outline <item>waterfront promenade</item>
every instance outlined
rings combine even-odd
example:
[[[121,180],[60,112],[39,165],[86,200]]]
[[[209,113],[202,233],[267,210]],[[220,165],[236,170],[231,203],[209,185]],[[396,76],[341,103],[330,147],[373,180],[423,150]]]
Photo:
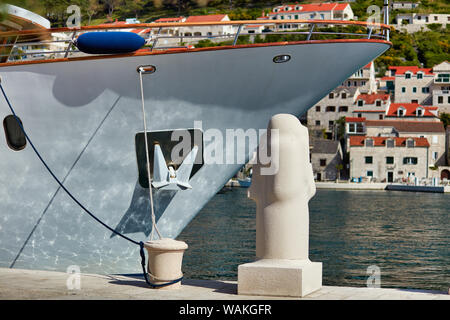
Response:
[[[237,295],[237,281],[206,280],[184,280],[182,288],[178,290],[158,290],[150,289],[140,275],[133,276],[111,275],[81,274],[79,279],[80,289],[69,290],[67,284],[70,274],[61,272],[0,268],[0,299],[5,300],[139,300],[278,300],[282,299],[303,300],[444,300],[450,300],[450,295],[445,292],[407,289],[374,288],[352,287],[324,286],[319,290],[303,298]]]

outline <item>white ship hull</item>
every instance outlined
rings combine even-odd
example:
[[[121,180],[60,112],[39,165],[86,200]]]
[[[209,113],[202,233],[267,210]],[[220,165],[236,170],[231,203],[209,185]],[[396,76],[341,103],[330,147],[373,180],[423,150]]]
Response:
[[[138,182],[135,146],[135,134],[143,131],[139,79],[136,69],[141,65],[154,65],[158,70],[153,74],[144,76],[145,99],[149,131],[194,127],[194,121],[202,121],[202,129],[216,128],[223,132],[227,129],[265,129],[271,116],[278,113],[289,113],[299,116],[352,74],[388,49],[389,43],[381,41],[330,42],[231,49],[31,64],[0,67],[2,84],[26,131],[50,167],[82,204],[110,226],[138,241],[146,241],[151,230],[148,189],[142,188]],[[93,220],[72,201],[50,176],[29,145],[20,151],[10,150],[3,134],[0,143],[0,267],[40,269],[65,271],[69,265],[79,265],[82,272],[99,273],[131,273],[140,271],[138,247],[116,236]],[[175,237],[243,164],[206,164],[190,179],[191,189],[168,193],[155,192],[155,207],[159,231],[166,237]],[[276,64],[271,60],[279,54],[290,54],[290,62]],[[1,120],[11,113],[3,97],[0,101]]]

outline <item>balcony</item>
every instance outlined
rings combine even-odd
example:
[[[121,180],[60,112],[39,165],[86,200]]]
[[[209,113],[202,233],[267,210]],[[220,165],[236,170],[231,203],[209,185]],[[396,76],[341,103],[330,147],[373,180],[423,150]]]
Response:
[[[436,95],[446,95],[450,94],[450,90],[433,90],[432,92],[433,96]]]

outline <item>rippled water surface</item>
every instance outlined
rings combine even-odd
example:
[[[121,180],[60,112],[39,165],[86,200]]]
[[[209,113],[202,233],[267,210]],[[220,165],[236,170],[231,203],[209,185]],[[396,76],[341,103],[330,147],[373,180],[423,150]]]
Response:
[[[367,267],[377,265],[381,271],[381,287],[392,287],[441,290],[447,291],[450,285],[450,194],[415,193],[388,191],[344,191],[318,190],[315,196],[310,202],[310,260],[323,262],[323,284],[341,286],[366,286],[368,276]],[[188,242],[189,248],[184,255],[183,270],[187,278],[206,279],[219,279],[237,280],[237,265],[255,260],[255,203],[246,197],[246,189],[236,188],[224,194],[217,194],[177,238]]]

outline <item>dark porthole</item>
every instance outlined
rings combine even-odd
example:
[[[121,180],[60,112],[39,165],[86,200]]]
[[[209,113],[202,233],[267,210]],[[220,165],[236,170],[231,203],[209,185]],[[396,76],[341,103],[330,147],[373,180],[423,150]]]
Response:
[[[26,138],[14,115],[9,115],[3,119],[3,123],[6,139],[8,145],[12,150],[17,151],[24,149],[26,145]],[[23,124],[19,117],[20,124]]]
[[[291,58],[291,56],[287,54],[283,54],[285,55],[279,55],[274,57],[273,60],[274,63],[283,63],[288,62]]]

